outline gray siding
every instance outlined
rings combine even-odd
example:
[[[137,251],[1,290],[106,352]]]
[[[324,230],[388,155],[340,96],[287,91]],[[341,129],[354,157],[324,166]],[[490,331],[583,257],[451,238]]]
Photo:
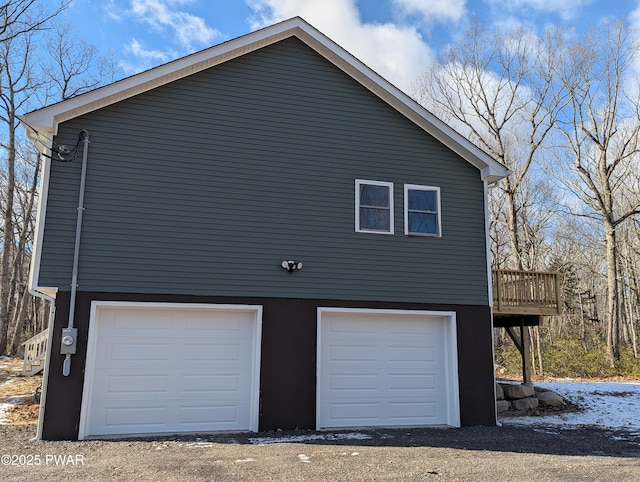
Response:
[[[482,183],[478,171],[298,40],[290,39],[62,124],[56,142],[74,144],[81,128],[91,134],[78,289],[88,291],[364,300],[434,303],[487,304],[486,261]],[[53,163],[52,168],[39,284],[67,290],[70,282],[80,165],[80,158],[70,163]],[[396,235],[354,233],[354,180],[358,178],[394,182]],[[441,187],[443,238],[405,237],[403,225],[403,183],[432,185]],[[303,271],[289,274],[279,266],[283,258],[303,261]]]

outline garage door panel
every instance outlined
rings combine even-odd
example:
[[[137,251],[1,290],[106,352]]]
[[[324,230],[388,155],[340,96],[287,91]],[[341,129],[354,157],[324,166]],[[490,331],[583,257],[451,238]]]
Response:
[[[373,335],[375,336],[379,329],[377,320],[362,320],[355,318],[350,319],[345,319],[340,323],[330,323],[327,325],[325,334],[327,338],[333,336],[339,339],[345,339],[345,335],[353,335],[352,338],[361,339],[360,337],[368,335]]]
[[[163,337],[169,334],[176,336],[198,336],[197,332],[210,333],[214,331],[220,333],[239,333],[244,332],[244,328],[249,322],[246,317],[246,312],[236,312],[226,311],[224,319],[212,320],[210,309],[195,309],[190,313],[169,312],[164,308],[150,308],[142,311],[134,312],[106,313],[103,309],[101,314],[102,330],[107,331],[115,330],[133,336],[146,336],[150,333]],[[177,327],[180,332],[175,332]]]
[[[377,354],[379,351],[379,345],[352,345],[354,344],[344,345],[336,344],[331,347],[329,354],[329,362],[335,362],[352,361],[361,363],[372,362],[377,362],[378,360]]]
[[[389,391],[396,391],[415,392],[427,390],[432,390],[436,389],[436,376],[428,374],[408,374],[405,373],[401,374],[390,374],[387,378]]]
[[[213,375],[208,374],[194,375],[182,375],[178,373],[163,375],[158,375],[154,372],[131,374],[127,372],[120,373],[104,372],[95,372],[94,377],[99,380],[105,380],[105,383],[95,384],[93,392],[93,401],[112,399],[134,399],[143,396],[192,397],[230,396],[236,398],[247,397],[249,393],[247,389],[248,380],[232,372]]]
[[[387,347],[386,357],[390,363],[403,364],[411,364],[415,362],[419,363],[428,362],[436,362],[436,350],[434,347],[422,346],[409,346],[395,345]]]
[[[437,423],[437,406],[435,402],[413,401],[405,401],[401,402],[389,402],[389,418],[393,425],[403,424],[414,425],[414,424],[423,425],[425,420],[430,420]]]
[[[132,307],[127,306],[107,307],[97,310],[90,328],[91,351],[88,348],[88,365],[92,371],[85,381],[80,438],[95,435],[133,434],[228,430],[257,430],[258,369],[259,353],[254,353],[259,332],[257,310],[240,309],[236,310],[209,308],[192,310],[180,306],[149,310],[142,303]],[[154,329],[144,337],[139,326],[149,326],[149,319],[159,320],[166,333]]]
[[[376,402],[355,401],[347,403],[331,403],[328,408],[329,416],[331,420],[335,420],[340,426],[368,426],[375,425],[379,420],[380,404]]]
[[[168,375],[158,375],[154,373],[133,375],[126,372],[119,374],[115,374],[112,372],[103,370],[98,372],[94,372],[94,376],[98,379],[106,380],[106,383],[95,384],[94,393],[94,399],[95,401],[118,397],[138,398],[142,396],[167,396],[170,392],[169,388],[170,386]]]
[[[243,382],[236,374],[228,373],[230,374],[208,375],[190,375],[182,377],[181,393],[191,397],[199,395],[206,396],[216,394],[220,395],[226,393],[237,397],[240,392],[240,386]]]
[[[116,404],[111,403],[107,406],[103,404],[96,404],[95,411],[95,430],[99,429],[102,435],[116,435],[136,433],[162,433],[204,431],[235,430],[238,424],[242,424],[247,422],[243,413],[248,409],[248,400],[243,404],[230,403],[226,404],[222,403],[215,406],[175,400],[161,405],[151,406],[144,404],[122,401]]]
[[[111,405],[107,406],[103,403],[96,403],[92,429],[101,431],[101,434],[110,435],[131,433],[135,430],[144,430],[138,433],[150,433],[162,431],[166,426],[168,415],[168,409],[166,406],[133,404],[120,404],[116,406]]]
[[[203,430],[201,427],[206,426],[208,431],[215,427],[215,430],[226,429],[233,429],[233,427],[242,422],[241,410],[246,407],[242,407],[235,403],[221,404],[215,406],[207,405],[201,405],[183,406],[179,407],[179,426],[185,428],[189,431]]]
[[[373,310],[332,310],[321,312],[318,345],[319,354],[318,377],[318,428],[332,428],[366,426],[447,425],[449,409],[447,397],[448,391],[447,340],[446,327],[450,317],[400,312],[386,313]],[[354,333],[365,333],[362,339],[354,339]]]
[[[196,343],[194,339],[193,343],[187,341],[183,342],[185,352],[182,358],[187,361],[227,362],[240,363],[243,358],[247,353],[242,350],[241,344],[208,344]]]
[[[438,389],[435,375],[415,376],[396,376],[380,373],[378,374],[355,374],[346,376],[340,375],[332,375],[328,382],[329,386],[328,391],[332,400],[347,400],[365,395],[370,396],[382,397],[386,394],[393,397],[400,397],[404,398],[412,396],[433,398],[437,396],[434,391]]]
[[[103,309],[101,313],[101,324],[100,329],[106,332],[111,332],[115,330],[122,333],[126,333],[132,336],[150,334],[158,335],[171,331],[175,328],[174,315],[170,313],[164,313],[158,309],[153,309],[149,311],[126,312],[114,312],[106,313]]]
[[[188,332],[195,331],[193,330],[208,332],[212,331],[221,332],[235,332],[237,333],[244,332],[244,328],[249,322],[246,317],[246,313],[226,311],[224,319],[217,319],[212,321],[210,314],[206,310],[196,311],[184,315],[184,319],[186,323],[185,327]]]
[[[420,317],[410,316],[405,319],[399,319],[387,320],[386,323],[387,332],[391,335],[404,335],[421,336],[427,338],[433,338],[438,337],[440,332],[439,327],[435,319],[434,318],[434,323],[424,323]]]
[[[352,373],[348,374],[332,374],[329,378],[328,382],[330,391],[332,392],[334,397],[343,396],[349,396],[355,393],[360,393],[364,391],[370,392],[379,390],[379,375],[375,373]]]

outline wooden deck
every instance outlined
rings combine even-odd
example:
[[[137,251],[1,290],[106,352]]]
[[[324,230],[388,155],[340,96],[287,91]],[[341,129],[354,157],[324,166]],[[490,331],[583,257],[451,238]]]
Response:
[[[493,310],[495,315],[556,315],[561,313],[561,299],[560,274],[556,272],[540,272],[509,270],[492,270],[493,296]]]

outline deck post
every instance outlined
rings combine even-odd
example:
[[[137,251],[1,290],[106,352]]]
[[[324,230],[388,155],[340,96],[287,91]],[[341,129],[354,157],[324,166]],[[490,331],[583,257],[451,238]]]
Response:
[[[562,312],[562,302],[561,304],[562,297],[561,295],[562,291],[562,280],[561,276],[556,276],[555,279],[555,294],[557,302],[557,312],[556,314],[560,315]]]
[[[503,298],[502,291],[502,278],[500,270],[494,270],[494,277],[496,292],[495,300],[497,305],[495,309],[499,312],[502,308],[502,302]]]
[[[515,327],[519,325],[505,326],[504,328],[514,343],[521,355],[522,364],[523,384],[530,386],[532,385],[531,378],[530,347],[530,339],[528,330],[528,326],[525,326],[525,318],[520,316],[519,333],[518,337]]]
[[[521,351],[523,366],[522,365],[523,375],[523,383],[528,386],[532,386],[531,377],[531,371],[530,352],[531,342],[528,327],[525,326],[524,322],[524,318],[521,318],[520,325],[520,329]]]

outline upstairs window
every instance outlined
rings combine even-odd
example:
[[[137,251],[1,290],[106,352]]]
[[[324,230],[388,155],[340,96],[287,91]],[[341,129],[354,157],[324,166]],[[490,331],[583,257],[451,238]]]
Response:
[[[355,212],[356,220],[355,232],[362,232],[388,234],[393,234],[393,183],[379,181],[355,180],[356,206]]]
[[[405,235],[441,236],[440,201],[440,188],[428,186],[410,185],[405,185],[404,196]]]

